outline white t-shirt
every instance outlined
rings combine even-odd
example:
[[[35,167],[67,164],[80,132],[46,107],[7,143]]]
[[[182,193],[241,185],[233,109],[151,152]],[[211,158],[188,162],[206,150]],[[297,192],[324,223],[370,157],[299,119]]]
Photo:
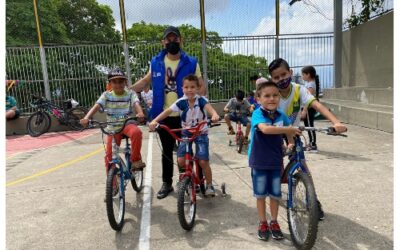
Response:
[[[287,98],[281,97],[278,108],[282,111],[288,116],[291,121],[293,125],[297,126],[300,121],[300,112],[302,107],[308,108],[311,103],[315,100],[315,97],[311,94],[309,92],[305,87],[298,84],[292,82],[290,88],[290,93]]]
[[[316,83],[313,81],[307,82],[306,80],[305,84],[305,88],[308,89],[310,88],[314,90],[314,93],[316,93]],[[315,97],[315,94],[312,95]]]

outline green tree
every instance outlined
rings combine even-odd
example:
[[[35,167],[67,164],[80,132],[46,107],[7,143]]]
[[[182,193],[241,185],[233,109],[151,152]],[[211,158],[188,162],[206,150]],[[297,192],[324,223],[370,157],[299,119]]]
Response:
[[[38,40],[34,12],[33,1],[21,0],[7,0],[6,5],[6,40],[7,46],[36,45],[38,44]],[[59,16],[58,11],[60,4],[60,0],[54,0],[50,1],[40,1],[39,5],[41,29],[44,42],[51,43],[69,43],[70,39],[68,38],[65,25]]]
[[[69,38],[71,39],[72,43],[107,43],[120,41],[120,34],[115,28],[115,21],[112,15],[112,11],[109,6],[100,4],[95,0],[60,0],[61,2],[58,13],[64,24]]]
[[[361,24],[366,22],[370,19],[371,15],[371,13],[375,13],[380,14],[383,10],[383,4],[386,0],[360,0],[362,5],[361,13],[357,14],[353,12],[349,18],[347,18],[345,22],[348,24],[349,28],[355,27]]]

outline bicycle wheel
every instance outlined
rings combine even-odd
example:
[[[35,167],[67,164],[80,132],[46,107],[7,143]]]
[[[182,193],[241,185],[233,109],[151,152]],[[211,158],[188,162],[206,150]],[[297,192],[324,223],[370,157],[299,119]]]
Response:
[[[70,128],[74,130],[79,131],[84,129],[82,125],[80,124],[80,120],[84,118],[88,111],[85,108],[81,107],[76,107],[78,108],[73,108],[68,111],[67,112],[67,124]]]
[[[133,170],[132,172],[132,176],[131,181],[132,187],[135,191],[139,193],[143,188],[143,169],[139,169],[141,170]]]
[[[38,111],[34,113],[28,118],[27,125],[27,130],[29,134],[33,137],[36,137],[41,135],[49,130],[51,125],[51,119],[49,115],[45,112],[41,111]]]
[[[189,231],[193,228],[195,220],[196,210],[196,202],[194,186],[190,178],[186,176],[181,182],[179,186],[178,193],[178,200],[177,204],[179,221],[182,228]]]
[[[111,166],[107,177],[106,186],[106,201],[107,215],[110,225],[114,230],[119,231],[122,229],[124,221],[125,205],[125,199],[124,192],[121,188],[121,181],[120,172],[119,168],[115,167],[113,169]]]
[[[243,136],[239,136],[237,142],[237,152],[240,153],[242,152],[243,144]]]
[[[315,191],[311,177],[307,173],[299,172],[294,175],[293,180],[292,192],[293,198],[292,200],[293,204],[292,208],[288,208],[287,213],[289,228],[293,243],[297,249],[311,249],[315,243],[318,227],[318,211]]]

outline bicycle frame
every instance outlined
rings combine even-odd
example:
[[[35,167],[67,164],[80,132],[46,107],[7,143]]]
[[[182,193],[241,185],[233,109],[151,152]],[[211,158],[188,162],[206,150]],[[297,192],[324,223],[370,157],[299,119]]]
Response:
[[[198,176],[200,165],[199,167],[198,161],[190,152],[190,143],[194,141],[200,134],[202,128],[207,124],[207,120],[199,123],[196,127],[188,129],[183,128],[177,129],[170,129],[164,125],[160,125],[160,128],[164,129],[176,140],[180,141],[181,143],[185,143],[185,163],[184,165],[185,169],[184,173],[180,174],[179,179],[181,180],[186,176],[192,179],[194,185],[198,185],[203,183],[205,178],[204,175],[202,179]],[[191,137],[185,137],[179,138],[174,132],[180,132],[185,130],[193,134]],[[195,189],[192,188],[193,195],[196,202]],[[196,168],[196,172],[193,171],[193,164]]]
[[[284,173],[282,178],[287,178],[288,180],[288,193],[287,208],[293,208],[293,197],[292,190],[293,182],[293,178],[292,178],[296,170],[300,169],[302,172],[306,173],[310,173],[305,163],[305,157],[303,147],[303,143],[300,138],[300,136],[296,136],[295,139],[295,154],[290,155],[289,158],[289,162],[285,168]]]
[[[125,179],[129,179],[129,181],[132,177],[131,172],[130,174],[130,169],[129,164],[127,167],[126,165],[119,154],[120,146],[119,147],[115,141],[115,134],[110,136],[112,136],[112,159],[109,163],[109,169],[114,166],[117,168],[119,168],[115,166],[121,165],[123,169],[119,169],[120,173],[120,190],[122,190],[123,198],[125,195]],[[123,151],[127,162],[129,161],[130,151],[128,138],[125,138],[126,140],[124,151]]]

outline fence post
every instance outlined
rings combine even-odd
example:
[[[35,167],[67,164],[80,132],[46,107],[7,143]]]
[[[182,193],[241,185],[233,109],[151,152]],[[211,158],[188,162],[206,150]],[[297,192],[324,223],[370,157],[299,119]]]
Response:
[[[337,0],[335,1],[334,2],[334,54],[334,69],[333,80],[335,88],[339,88],[342,87],[341,77],[342,65],[342,18],[343,4],[343,0]]]
[[[275,2],[276,12],[276,16],[275,20],[276,24],[276,30],[275,47],[275,57],[276,59],[279,58],[279,44],[280,26],[280,19],[279,8],[280,10],[279,4],[279,0],[276,0]]]
[[[200,0],[200,7],[201,27],[201,31],[202,51],[202,59],[203,73],[203,77],[205,86],[206,96],[208,96],[208,85],[207,66],[207,59],[206,42],[206,38],[205,19],[204,0]]]
[[[129,59],[129,51],[127,42],[126,23],[125,13],[124,4],[124,0],[119,0],[120,14],[121,21],[121,25],[123,36],[123,46],[124,52],[125,66],[125,70],[127,74],[128,82],[128,86],[131,86],[132,84],[131,73]]]
[[[37,0],[33,0],[34,10],[38,39],[40,50],[40,56],[44,83],[45,93],[45,97],[49,100],[51,100],[50,88],[49,83],[46,58],[45,51],[43,47],[39,20],[37,4]]]

